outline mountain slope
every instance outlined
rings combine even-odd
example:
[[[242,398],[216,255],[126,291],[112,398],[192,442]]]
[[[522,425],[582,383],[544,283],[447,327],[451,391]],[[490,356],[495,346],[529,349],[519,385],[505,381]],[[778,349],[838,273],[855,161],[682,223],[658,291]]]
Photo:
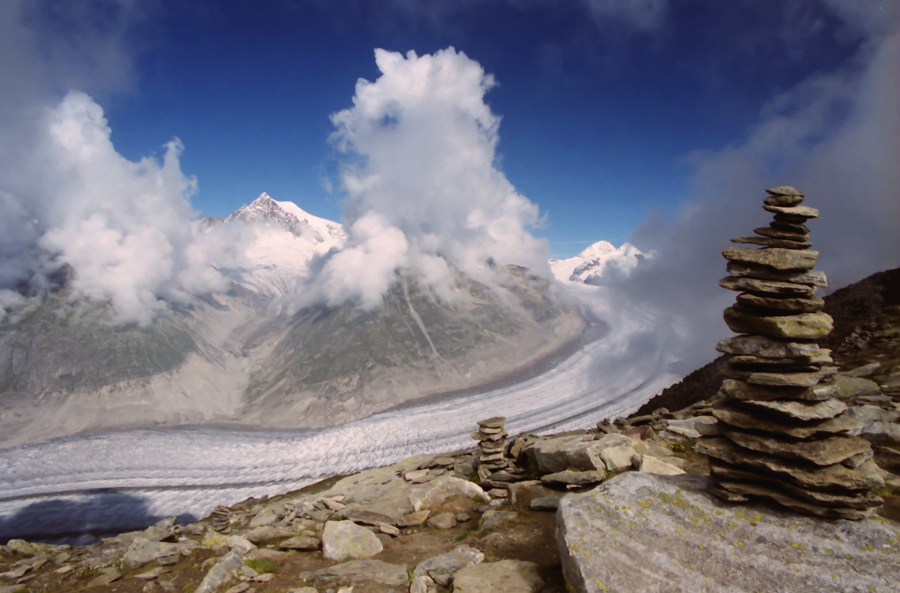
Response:
[[[220,271],[233,281],[230,290],[172,308],[146,328],[113,326],[108,305],[70,303],[64,289],[0,327],[0,446],[105,428],[216,422],[255,426],[304,427],[323,426],[359,418],[411,399],[475,387],[513,374],[579,339],[585,325],[579,315],[561,302],[552,285],[518,268],[495,270],[499,285],[490,288],[457,273],[453,302],[442,299],[400,272],[381,309],[367,314],[350,304],[336,309],[310,308],[294,312],[296,295],[307,288],[309,262],[341,248],[346,238],[340,225],[311,216],[290,202],[277,202],[265,194],[225,219],[203,221],[201,233],[223,224],[241,238],[242,264]]]
[[[900,319],[900,268],[877,273],[824,297],[825,304],[824,311],[834,319],[834,329],[831,334],[820,342],[821,346],[831,349],[835,360],[842,370],[849,370],[879,356],[870,349],[878,346],[865,341],[864,348],[858,348],[862,343],[850,337],[868,331],[872,333],[890,331],[892,327],[900,327],[896,322]],[[722,371],[725,359],[724,355],[691,373],[650,400],[632,415],[638,416],[648,414],[661,407],[674,411],[711,397],[716,394],[724,378]],[[882,358],[886,360],[897,357],[897,352],[885,352]],[[858,356],[859,350],[864,350],[865,356]]]
[[[467,389],[502,378],[527,367],[560,349],[579,336],[585,325],[574,311],[550,297],[548,283],[512,267],[503,281],[513,301],[505,302],[490,288],[458,274],[455,289],[459,300],[448,304],[412,279],[403,278],[386,296],[384,306],[370,313],[349,305],[338,308],[315,307],[300,311],[289,321],[289,328],[274,346],[265,367],[253,372],[245,395],[249,417],[261,423],[269,416],[276,417],[279,426],[317,426],[351,420],[402,402],[439,393]]]

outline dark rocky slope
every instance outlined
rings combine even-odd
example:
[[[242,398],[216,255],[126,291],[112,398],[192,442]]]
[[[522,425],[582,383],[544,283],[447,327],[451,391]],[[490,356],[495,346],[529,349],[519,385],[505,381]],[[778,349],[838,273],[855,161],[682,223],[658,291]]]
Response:
[[[835,354],[835,360],[844,371],[861,365],[861,360],[875,359],[882,354],[886,361],[891,356],[890,337],[900,330],[900,268],[877,273],[824,297],[825,305],[824,311],[834,318],[834,331],[820,342],[821,346],[833,350]],[[649,414],[658,409],[678,410],[714,396],[722,383],[725,355],[720,357],[689,374],[681,381],[667,388],[639,408],[632,416],[641,416]]]

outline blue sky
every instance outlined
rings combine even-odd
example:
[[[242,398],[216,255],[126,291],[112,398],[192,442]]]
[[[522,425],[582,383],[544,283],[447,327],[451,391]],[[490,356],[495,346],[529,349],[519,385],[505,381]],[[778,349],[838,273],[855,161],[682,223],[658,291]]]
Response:
[[[0,315],[57,284],[56,271],[69,264],[79,296],[111,300],[124,321],[147,322],[170,304],[229,288],[220,270],[244,266],[245,244],[193,224],[196,215],[225,216],[265,191],[278,200],[291,200],[313,214],[346,223],[348,241],[311,282],[328,289],[327,302],[350,300],[375,305],[400,268],[439,284],[451,277],[451,267],[476,276],[487,261],[521,265],[547,276],[547,257],[569,257],[596,240],[629,241],[651,256],[621,289],[623,295],[681,319],[678,323],[722,335],[721,311],[729,297],[716,284],[724,271],[721,248],[771,219],[759,206],[764,188],[794,184],[823,215],[811,223],[813,244],[833,290],[900,262],[900,0],[385,0],[197,1],[185,0],[7,0],[0,4]]]
[[[546,222],[535,234],[551,239],[551,255],[568,257],[599,238],[620,244],[654,211],[672,214],[691,196],[695,151],[717,151],[745,140],[762,118],[761,113],[772,100],[817,73],[852,67],[867,33],[849,24],[830,2],[716,2],[693,0],[675,2],[522,1],[396,2],[161,2],[127,28],[132,67],[126,84],[94,96],[105,109],[116,149],[130,159],[162,152],[162,145],[176,136],[183,142],[182,171],[197,178],[199,191],[192,198],[193,207],[204,215],[226,215],[264,190],[279,200],[292,200],[313,214],[338,220],[341,197],[337,173],[338,157],[327,139],[335,129],[328,116],[350,106],[357,78],[377,79],[373,49],[427,54],[451,46],[481,64],[500,83],[485,96],[494,113],[500,115],[500,167],[517,190],[539,206]],[[331,194],[322,189],[326,177],[336,188]]]

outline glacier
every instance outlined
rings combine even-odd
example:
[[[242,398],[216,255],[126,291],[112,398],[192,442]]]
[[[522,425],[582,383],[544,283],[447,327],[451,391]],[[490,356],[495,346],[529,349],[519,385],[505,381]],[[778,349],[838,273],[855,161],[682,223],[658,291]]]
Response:
[[[603,333],[555,366],[524,381],[466,395],[410,403],[354,422],[322,429],[289,431],[192,428],[122,430],[69,437],[0,449],[0,539],[16,536],[83,543],[99,535],[141,528],[165,516],[179,516],[183,522],[203,518],[218,504],[230,505],[248,498],[286,493],[330,476],[388,464],[409,456],[475,447],[470,435],[477,420],[496,415],[506,416],[510,434],[526,432],[548,433],[589,427],[603,418],[627,414],[680,377],[671,371],[682,335],[671,321],[652,312],[616,300],[602,287],[575,285],[569,287],[603,324]]]

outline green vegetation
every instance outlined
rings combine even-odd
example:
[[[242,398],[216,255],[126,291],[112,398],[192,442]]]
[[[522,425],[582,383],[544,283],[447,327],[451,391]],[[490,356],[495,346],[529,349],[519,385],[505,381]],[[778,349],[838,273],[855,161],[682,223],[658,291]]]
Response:
[[[272,560],[258,559],[249,559],[244,564],[258,573],[262,574],[267,573],[275,573],[277,570],[277,566]]]
[[[673,442],[671,443],[667,443],[669,448],[675,453],[689,455],[694,453],[694,442]]]
[[[473,533],[472,530],[465,530],[457,537],[457,541],[461,541],[466,539]]]
[[[76,574],[76,577],[81,580],[86,580],[96,578],[102,574],[99,568],[95,567],[85,567],[78,570]]]
[[[886,485],[882,487],[871,491],[876,495],[882,497],[890,496],[894,495],[895,491],[894,487],[890,485]]]

